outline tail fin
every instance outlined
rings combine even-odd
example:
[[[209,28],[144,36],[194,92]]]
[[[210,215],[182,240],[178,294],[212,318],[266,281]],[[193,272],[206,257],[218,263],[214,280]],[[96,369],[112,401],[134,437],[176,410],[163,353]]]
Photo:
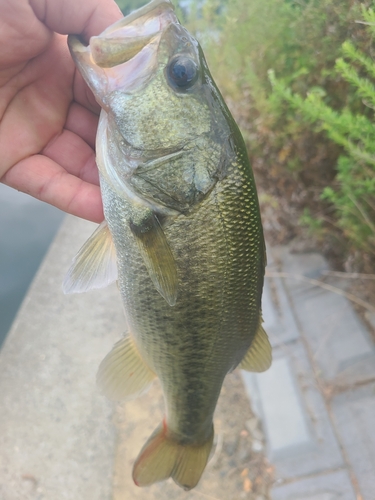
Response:
[[[181,487],[185,490],[190,490],[196,486],[205,468],[209,457],[213,442],[214,433],[212,427],[212,432],[207,441],[202,444],[186,445],[180,444],[167,435],[167,429],[165,425],[161,424],[150,437],[142,449],[137,458],[133,468],[133,479],[136,485],[141,486],[148,486],[156,482],[163,481],[170,477]]]

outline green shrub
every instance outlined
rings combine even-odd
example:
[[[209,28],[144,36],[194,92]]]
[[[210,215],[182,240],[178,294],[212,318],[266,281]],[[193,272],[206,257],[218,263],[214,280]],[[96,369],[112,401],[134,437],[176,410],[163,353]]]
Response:
[[[338,74],[350,84],[353,94],[362,99],[364,106],[361,113],[355,112],[348,106],[336,111],[324,102],[324,96],[312,89],[305,99],[293,92],[283,83],[275,79],[274,73],[270,71],[270,79],[273,85],[275,99],[289,103],[300,115],[303,119],[314,125],[316,129],[324,131],[331,140],[343,148],[345,153],[340,156],[336,165],[337,171],[333,185],[325,186],[320,197],[334,206],[337,222],[352,247],[375,254],[375,135],[374,118],[375,96],[375,63],[348,40],[342,46],[342,58],[337,59],[335,68]],[[371,9],[362,11],[366,22],[370,23],[367,28],[371,35],[375,35],[375,13]]]
[[[371,59],[373,33],[357,20],[362,19],[362,5],[367,9],[373,5],[373,1],[345,0],[253,0],[247,3],[240,0],[228,0],[223,8],[214,0],[206,0],[204,10],[198,10],[190,21],[189,28],[195,30],[203,45],[214,76],[243,132],[260,190],[267,235],[280,242],[304,232],[303,226],[308,226],[318,238],[324,250],[344,261],[356,248],[372,252],[374,215],[373,210],[372,152],[375,144],[373,130],[373,65]],[[272,88],[268,75],[270,68],[276,76],[279,87]]]

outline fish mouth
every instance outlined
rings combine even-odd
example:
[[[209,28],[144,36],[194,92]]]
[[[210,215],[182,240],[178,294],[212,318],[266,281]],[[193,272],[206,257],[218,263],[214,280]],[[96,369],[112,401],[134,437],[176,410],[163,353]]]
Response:
[[[131,91],[141,83],[147,81],[157,65],[157,51],[162,35],[171,24],[180,24],[175,14],[173,4],[168,0],[152,0],[149,4],[131,13],[106,29],[100,35],[91,37],[88,47],[84,45],[77,36],[72,35],[68,36],[68,44],[73,58],[87,82],[93,91],[100,105],[105,106],[105,96],[114,90]]]
[[[172,22],[176,22],[177,19],[174,13],[174,8],[169,0],[153,0],[148,4],[133,12],[105,30],[101,35],[92,37],[89,44],[93,60],[98,66],[105,67],[111,67],[128,61],[138,53],[167,27]]]

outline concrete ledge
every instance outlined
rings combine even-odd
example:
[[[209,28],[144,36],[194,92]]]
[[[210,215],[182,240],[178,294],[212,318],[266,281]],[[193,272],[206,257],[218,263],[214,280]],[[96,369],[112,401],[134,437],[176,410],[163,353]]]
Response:
[[[257,391],[259,392],[262,403],[262,416],[268,440],[268,451],[269,459],[273,462],[287,457],[294,454],[305,453],[312,449],[314,445],[302,401],[289,360],[285,356],[274,360],[270,370],[258,376],[243,372],[243,378],[254,377]]]
[[[274,362],[268,372],[257,374],[243,374],[245,382],[251,401],[255,399],[258,403],[254,408],[262,420],[267,441],[268,457],[275,467],[275,475],[277,480],[283,481],[296,479],[304,476],[323,473],[327,470],[342,468],[345,464],[328,415],[323,398],[313,377],[311,368],[304,348],[299,341],[282,348],[274,349]],[[252,379],[249,386],[247,382]]]
[[[263,303],[265,326],[274,349],[274,362],[269,371],[263,374],[242,374],[255,411],[261,417],[267,440],[268,457],[275,467],[276,482],[271,494],[274,500],[353,500],[357,498],[373,500],[375,487],[374,474],[375,461],[374,412],[375,348],[369,333],[346,298],[317,285],[316,281],[328,267],[327,262],[318,253],[290,254],[287,247],[269,249],[270,263],[267,269],[273,278],[267,278]],[[283,279],[277,278],[277,271],[282,271]]]
[[[262,310],[264,322],[264,327],[274,348],[276,347],[298,339],[300,335],[290,304],[289,299],[285,290],[285,284],[283,280],[266,277],[264,285],[262,306]],[[268,248],[267,253],[268,262],[267,265],[267,273],[278,271],[278,267],[273,258],[272,251]]]
[[[64,297],[61,288],[62,279],[73,256],[93,230],[95,225],[70,217],[65,220],[32,285],[0,354],[0,499],[6,500],[109,500],[111,496],[115,437],[112,421],[112,407],[95,389],[95,376],[98,364],[122,333],[118,330],[124,323],[121,302],[115,286],[103,291]]]
[[[344,297],[310,283],[293,278],[293,276],[301,276],[306,278],[321,279],[321,272],[327,269],[327,264],[323,257],[315,253],[291,255],[286,248],[272,248],[274,261],[278,261],[282,270],[291,276],[284,281],[291,299],[291,306],[301,327],[322,378],[325,382],[342,386],[366,382],[375,378],[375,349],[367,329],[356,314],[350,302]]]
[[[342,442],[344,444],[351,467],[356,477],[364,500],[373,500],[375,497],[375,434],[374,430],[375,424],[375,383],[371,383],[357,388],[351,391],[337,395],[332,402],[332,408],[335,424]]]

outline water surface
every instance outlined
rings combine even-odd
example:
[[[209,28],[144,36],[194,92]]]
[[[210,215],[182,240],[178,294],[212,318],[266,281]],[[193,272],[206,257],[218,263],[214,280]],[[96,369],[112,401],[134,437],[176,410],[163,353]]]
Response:
[[[0,316],[0,346],[5,338],[20,305],[31,282],[46,252],[62,221],[64,214],[60,210],[41,202],[25,194],[16,191],[0,183]]]

